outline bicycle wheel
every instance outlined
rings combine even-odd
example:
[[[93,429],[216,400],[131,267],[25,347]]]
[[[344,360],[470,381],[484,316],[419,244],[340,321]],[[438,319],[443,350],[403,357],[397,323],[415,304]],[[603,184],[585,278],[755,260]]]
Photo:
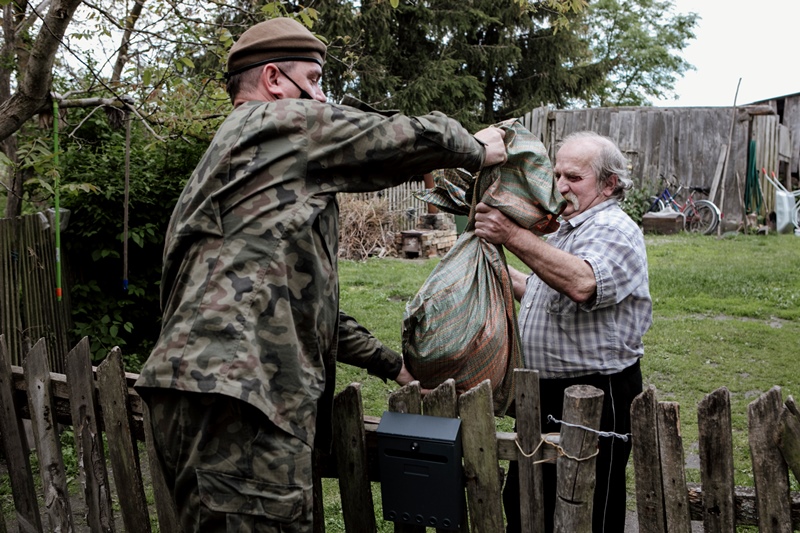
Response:
[[[660,198],[656,196],[649,196],[650,207],[648,212],[659,212],[664,210],[665,206],[664,202]]]
[[[694,233],[701,233],[705,235],[713,233],[716,229],[720,221],[720,214],[718,208],[711,202],[707,200],[699,200],[685,210],[685,226],[686,230]]]

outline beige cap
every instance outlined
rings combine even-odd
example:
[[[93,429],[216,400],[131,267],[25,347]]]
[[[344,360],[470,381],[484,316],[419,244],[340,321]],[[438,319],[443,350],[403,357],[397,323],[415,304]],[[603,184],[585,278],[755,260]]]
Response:
[[[322,65],[326,55],[326,46],[304,26],[292,18],[281,17],[269,20],[255,25],[244,32],[232,47],[228,55],[226,78],[257,66],[271,62],[282,61],[312,61]]]

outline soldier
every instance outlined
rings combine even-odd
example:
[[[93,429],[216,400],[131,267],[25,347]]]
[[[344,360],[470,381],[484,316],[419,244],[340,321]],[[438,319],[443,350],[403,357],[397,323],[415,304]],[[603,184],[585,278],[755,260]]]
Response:
[[[413,380],[397,353],[382,345],[352,318],[340,311],[337,268],[338,224],[337,192],[376,191],[438,168],[463,167],[472,171],[505,161],[502,130],[490,127],[473,135],[439,112],[419,117],[390,115],[327,103],[319,85],[327,47],[297,21],[280,17],[249,28],[233,46],[228,57],[227,88],[234,107],[191,176],[175,207],[166,237],[162,285],[163,324],[161,334],[135,386],[150,407],[157,454],[177,506],[183,531],[259,531],[306,532],[312,529],[312,447],[330,445],[330,418],[337,360],[365,368],[372,374],[404,384]]]

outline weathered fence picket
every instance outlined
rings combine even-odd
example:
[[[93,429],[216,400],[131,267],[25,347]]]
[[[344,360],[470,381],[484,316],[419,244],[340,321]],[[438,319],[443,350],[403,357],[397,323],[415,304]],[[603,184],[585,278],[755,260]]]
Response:
[[[732,431],[729,390],[723,387],[706,396],[698,405],[698,422],[701,483],[703,487],[703,521],[706,531],[725,533],[735,533],[735,494]]]
[[[0,336],[0,428],[5,446],[6,461],[15,504],[16,518],[21,531],[25,533],[34,533],[42,530],[42,526],[28,452],[29,448],[23,424],[23,418],[16,407],[14,383],[11,362],[4,334]]]
[[[789,395],[780,413],[777,440],[777,445],[797,480],[800,480],[800,411],[795,403],[794,399]]]
[[[363,421],[363,409],[359,383],[353,383],[335,397],[333,415],[334,452],[336,461],[344,522],[346,531],[376,531],[376,522],[372,494],[368,474],[366,439]]]
[[[563,420],[568,423],[562,427],[560,445],[562,451],[557,461],[557,492],[554,523],[556,532],[591,533],[597,450],[597,436],[588,430],[599,430],[603,404],[604,393],[595,387],[584,385],[573,385],[565,390],[563,408]]]
[[[544,531],[544,499],[541,479],[544,438],[542,439],[539,394],[539,380],[537,371],[522,371],[518,369],[514,373],[516,382],[515,393],[517,442],[519,447],[518,459],[520,494],[529,494],[529,498],[520,499],[520,523],[522,533],[533,533]]]
[[[87,521],[92,531],[108,532],[113,531],[112,500],[111,490],[109,485],[103,441],[96,414],[98,410],[95,395],[95,385],[88,339],[84,338],[67,356],[66,365],[66,375],[69,392],[77,456],[79,460],[81,481],[87,506]]]
[[[775,436],[778,431],[778,419],[782,405],[780,388],[774,387],[749,405],[749,425],[748,434],[753,467],[753,472],[758,505],[759,526],[760,532],[791,533],[792,529],[788,471],[783,457],[775,444]]]
[[[116,530],[111,501],[118,503],[126,532],[150,531],[151,520],[144,496],[144,484],[137,443],[145,441],[160,532],[178,531],[177,514],[155,458],[146,407],[131,386],[137,376],[123,372],[120,350],[114,349],[97,369],[91,367],[88,339],[84,339],[66,356],[66,375],[49,371],[45,340],[38,341],[25,357],[24,368],[12,365],[5,337],[0,334],[0,428],[16,510],[15,526],[24,533],[54,530],[74,531],[76,521],[70,508],[57,425],[73,425],[88,527],[93,531],[111,532]],[[649,387],[632,405],[634,464],[640,532],[690,532],[690,520],[702,520],[706,531],[735,531],[736,525],[758,525],[761,531],[789,531],[800,528],[800,494],[788,492],[788,468],[797,468],[798,430],[800,423],[795,402],[790,396],[783,405],[777,386],[750,404],[750,443],[756,489],[733,486],[731,415],[729,393],[724,387],[706,396],[698,405],[698,419],[702,485],[686,484],[678,404],[657,401],[654,387]],[[516,370],[517,427],[515,433],[496,432],[490,384],[486,382],[456,398],[455,383],[449,380],[423,397],[417,382],[401,388],[388,396],[389,411],[461,418],[463,461],[468,517],[461,532],[500,533],[505,529],[501,502],[502,460],[519,461],[521,500],[530,503],[521,510],[525,532],[538,531],[542,522],[540,461],[558,461],[560,483],[569,480],[571,494],[557,504],[556,525],[557,531],[590,531],[594,460],[576,461],[591,456],[598,440],[585,429],[565,425],[560,435],[540,435],[537,371]],[[364,416],[359,384],[350,385],[334,398],[334,455],[315,454],[315,528],[325,531],[320,477],[338,477],[346,532],[373,533],[377,528],[370,484],[379,480],[376,431],[380,418]],[[600,392],[595,389],[579,387],[565,397],[564,421],[590,428],[598,426]],[[44,525],[37,500],[23,419],[31,419],[44,490]],[[395,531],[425,532],[425,527],[396,524]],[[115,475],[114,495],[109,484],[109,470]],[[107,436],[108,458],[103,454],[103,432]],[[0,518],[0,533],[7,529]]]
[[[654,387],[650,386],[640,395],[635,399],[631,407],[631,420],[632,432],[635,436],[632,453],[635,466],[637,510],[641,527],[641,533],[665,533],[664,518],[664,501],[661,466],[657,428],[657,403]]]
[[[118,498],[126,531],[130,533],[150,533],[151,529],[137,449],[131,433],[129,398],[132,392],[127,386],[121,353],[118,347],[114,347],[97,369],[97,378],[100,403],[104,419],[110,458],[117,494],[124,494],[125,498]]]
[[[661,474],[665,516],[664,523],[667,533],[691,533],[691,526],[686,481],[683,445],[680,429],[679,405],[675,402],[660,402],[657,411],[657,424],[659,444],[659,456],[661,464]]]
[[[47,361],[47,351],[44,339],[40,339],[32,348],[24,362],[23,367],[27,385],[28,404],[32,413],[39,415],[31,418],[33,432],[39,463],[39,469],[42,480],[46,513],[52,530],[69,532],[74,531],[74,527],[63,459],[57,425],[55,420],[51,387],[51,376]]]

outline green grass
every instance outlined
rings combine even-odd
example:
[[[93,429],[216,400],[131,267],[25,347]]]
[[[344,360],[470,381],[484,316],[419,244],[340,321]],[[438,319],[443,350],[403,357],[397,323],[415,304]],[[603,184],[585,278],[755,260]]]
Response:
[[[783,398],[800,393],[800,239],[791,235],[712,237],[681,234],[646,237],[651,291],[654,303],[654,325],[644,338],[645,356],[641,362],[645,383],[655,386],[659,400],[676,401],[681,405],[681,426],[687,462],[697,464],[697,404],[705,395],[723,386],[731,392],[735,477],[737,485],[753,486],[747,434],[747,405],[775,385],[782,387]],[[342,307],[391,348],[400,350],[400,331],[405,303],[414,296],[438,260],[371,259],[364,262],[341,261],[340,270]],[[393,383],[386,384],[360,370],[340,364],[337,382],[339,391],[350,382],[361,382],[365,413],[378,416],[386,409],[386,395],[398,386]],[[338,516],[335,484],[330,483],[326,492],[327,511]],[[699,482],[699,469],[687,468],[688,481]],[[500,419],[497,427],[506,432],[510,426],[509,419]],[[525,268],[513,255],[508,262],[519,268]],[[392,531],[390,524],[381,524],[380,531]],[[792,477],[792,490],[800,490],[797,480]],[[330,523],[328,531],[342,531]]]

